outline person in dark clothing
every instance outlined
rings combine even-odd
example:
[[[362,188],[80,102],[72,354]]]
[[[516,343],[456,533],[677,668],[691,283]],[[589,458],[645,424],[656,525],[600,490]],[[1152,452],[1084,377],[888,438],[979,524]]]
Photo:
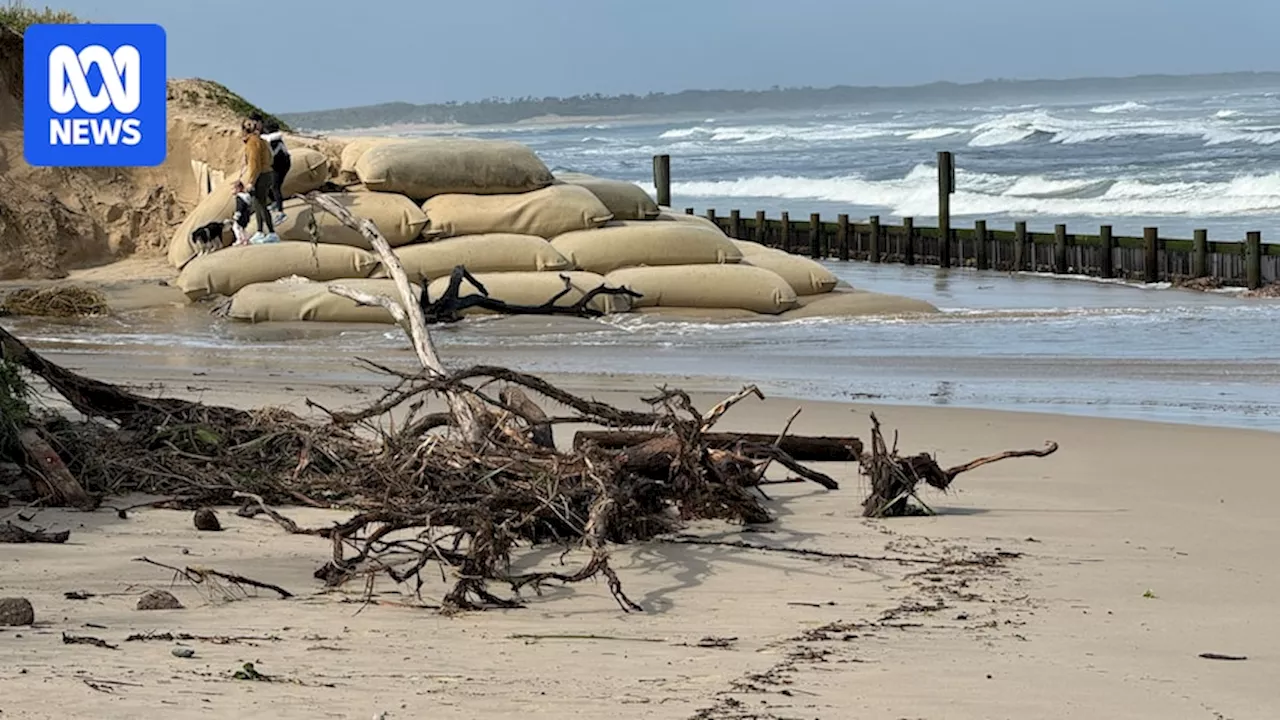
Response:
[[[272,219],[267,209],[268,198],[275,181],[271,163],[270,150],[261,136],[262,124],[252,120],[246,120],[242,126],[247,175],[250,185],[254,212],[257,223],[257,232],[250,240],[251,244],[279,242]]]
[[[246,232],[253,211],[252,197],[241,181],[237,180],[234,185],[235,208],[231,223],[236,245],[246,245],[250,242]]]
[[[272,168],[275,176],[272,191],[272,199],[275,204],[276,215],[273,221],[277,224],[283,223],[287,218],[283,208],[283,195],[282,188],[286,177],[291,167],[291,157],[278,124],[271,122],[264,126],[264,133],[262,137],[268,144],[272,159]]]

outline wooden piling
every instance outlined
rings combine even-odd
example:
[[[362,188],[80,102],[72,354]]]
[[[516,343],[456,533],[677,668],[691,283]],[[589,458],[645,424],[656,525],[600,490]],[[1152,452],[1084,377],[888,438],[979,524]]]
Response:
[[[783,211],[780,217],[779,240],[779,247],[786,252],[791,252],[791,242],[790,231],[789,212]]]
[[[1065,224],[1055,224],[1055,231],[1054,254],[1054,272],[1058,274],[1066,274],[1068,271],[1067,246],[1067,228]]]
[[[914,219],[911,217],[903,217],[904,243],[904,264],[909,265],[916,265],[916,241],[917,239],[914,227]]]
[[[671,188],[670,155],[662,154],[653,156],[653,174],[658,206],[671,207]]]
[[[1246,284],[1249,290],[1256,290],[1262,287],[1261,261],[1262,253],[1261,232],[1255,231],[1247,232],[1245,248]]]
[[[1207,263],[1208,248],[1207,229],[1197,229],[1193,231],[1193,248],[1191,268],[1191,276],[1195,278],[1200,278],[1208,275],[1208,261]]]
[[[741,219],[739,210],[735,209],[730,211],[729,222],[729,236],[736,239],[742,240],[742,232]]]
[[[870,216],[869,220],[870,228],[870,232],[868,254],[869,261],[873,263],[881,263],[882,230],[879,216]]]
[[[1145,255],[1144,264],[1144,281],[1148,283],[1154,283],[1159,281],[1159,246],[1158,228],[1152,227],[1145,227],[1143,233]]]
[[[754,241],[761,245],[767,245],[767,219],[766,212],[762,210],[757,210],[755,214]]]
[[[1114,229],[1109,225],[1101,225],[1100,230],[1099,271],[1100,277],[1109,279],[1115,276],[1114,268],[1115,242],[1112,231]]]
[[[850,257],[850,236],[849,215],[843,213],[838,215],[837,220],[837,242],[839,257],[841,261],[848,261]]]
[[[696,213],[695,208],[685,208],[685,214],[690,215],[695,215]]]
[[[950,196],[954,191],[955,170],[952,153],[948,151],[939,151],[937,155],[938,175],[939,254],[939,266],[947,269],[951,264],[951,235]]]
[[[986,220],[979,220],[975,222],[974,238],[975,248],[975,265],[977,270],[985,270],[990,269],[990,264],[988,254],[988,236]]]
[[[718,227],[720,227],[717,216],[716,210],[712,208],[708,208],[705,214],[705,218],[714,224]]]
[[[1014,232],[1014,271],[1025,271],[1033,268],[1034,262],[1033,246],[1028,243],[1029,238],[1025,221],[1016,221]]]
[[[811,213],[809,220],[809,244],[810,258],[817,259],[821,258],[821,248],[823,228],[820,214],[816,213]]]

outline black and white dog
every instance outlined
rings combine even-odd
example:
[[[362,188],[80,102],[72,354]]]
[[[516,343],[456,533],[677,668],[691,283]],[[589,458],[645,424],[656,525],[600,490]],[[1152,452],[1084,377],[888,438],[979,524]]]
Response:
[[[213,221],[194,230],[191,236],[192,243],[195,247],[198,255],[203,255],[217,251],[223,247],[222,235],[227,221]]]

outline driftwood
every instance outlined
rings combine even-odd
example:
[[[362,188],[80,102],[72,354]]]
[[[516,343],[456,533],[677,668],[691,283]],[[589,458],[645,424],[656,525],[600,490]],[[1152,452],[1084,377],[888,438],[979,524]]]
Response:
[[[429,324],[455,323],[463,319],[463,311],[472,308],[480,308],[507,315],[563,315],[589,318],[601,316],[605,314],[589,305],[600,295],[625,296],[639,299],[642,295],[627,288],[611,288],[600,286],[587,291],[580,299],[569,305],[557,305],[558,301],[573,290],[569,276],[560,275],[565,285],[561,291],[540,305],[532,306],[510,304],[490,297],[484,285],[469,273],[464,266],[457,266],[451,271],[449,284],[439,300],[430,301],[425,283],[419,301],[425,321]],[[479,294],[460,295],[463,280],[469,282]]]
[[[26,428],[19,432],[19,441],[27,457],[29,467],[38,479],[38,484],[43,486],[42,496],[53,499],[55,503],[74,507],[84,510],[96,509],[97,501],[88,494],[80,483],[70,472],[63,461],[38,431],[32,428]]]
[[[29,543],[41,543],[58,544],[65,543],[69,538],[70,532],[66,530],[55,532],[51,532],[41,529],[30,530],[7,521],[0,525],[0,543],[20,544]]]
[[[835,462],[858,461],[863,449],[863,442],[855,437],[809,436],[785,435],[776,446],[795,460],[801,462]],[[603,449],[617,450],[635,446],[663,435],[657,432],[616,430],[606,431],[581,430],[575,434],[573,444],[575,449],[581,449],[588,443],[592,443]],[[729,449],[740,442],[755,445],[773,445],[778,436],[761,433],[740,433],[718,432],[703,434],[703,439],[712,448]]]
[[[917,496],[917,485],[921,482],[945,492],[959,474],[1002,460],[1021,457],[1046,457],[1058,449],[1057,442],[1047,441],[1045,449],[1010,451],[976,459],[947,469],[941,468],[933,456],[925,453],[904,457],[898,456],[896,431],[893,447],[889,448],[884,441],[879,420],[872,412],[870,416],[873,425],[871,452],[861,460],[861,472],[870,479],[871,491],[863,503],[863,515],[869,517],[896,517],[923,513],[932,514],[931,509]],[[908,503],[912,498],[920,505],[919,510]]]

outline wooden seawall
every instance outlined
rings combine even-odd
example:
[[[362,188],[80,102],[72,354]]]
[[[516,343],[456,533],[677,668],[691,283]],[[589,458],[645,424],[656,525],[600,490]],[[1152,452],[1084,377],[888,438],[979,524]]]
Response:
[[[1252,289],[1280,281],[1280,244],[1262,244],[1260,232],[1250,232],[1242,242],[1209,241],[1205,230],[1196,230],[1192,240],[1161,237],[1157,228],[1145,228],[1143,237],[1116,236],[1104,225],[1094,234],[1071,233],[1065,225],[1057,224],[1053,233],[1029,232],[1021,221],[1011,230],[992,230],[981,220],[966,228],[949,227],[950,242],[944,242],[941,228],[916,226],[912,218],[904,218],[901,225],[883,225],[875,215],[864,222],[851,222],[844,213],[831,220],[814,213],[807,218],[792,218],[785,212],[771,219],[761,210],[748,217],[733,209],[725,216],[710,208],[705,214],[732,238],[752,241],[818,259],[856,260],[877,263],[896,263],[1082,275],[1145,282],[1184,282],[1200,278],[1225,286],[1242,286]],[[940,177],[940,198],[949,195],[944,177]],[[669,183],[669,160],[663,162],[663,179]],[[655,170],[661,162],[655,157]]]

